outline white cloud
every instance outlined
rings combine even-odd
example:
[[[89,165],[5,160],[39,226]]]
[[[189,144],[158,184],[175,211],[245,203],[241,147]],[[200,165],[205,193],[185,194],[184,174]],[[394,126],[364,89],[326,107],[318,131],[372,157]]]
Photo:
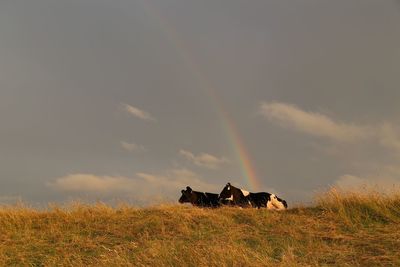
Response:
[[[371,136],[371,132],[369,128],[347,123],[337,122],[325,115],[319,113],[307,112],[293,105],[282,103],[275,102],[271,103],[262,103],[260,108],[261,114],[270,120],[278,123],[283,126],[314,136],[322,137],[337,141],[348,142],[356,141],[360,139],[364,139]]]
[[[334,182],[334,186],[342,190],[357,190],[361,188],[366,186],[368,184],[368,180],[364,179],[366,178],[361,178],[357,176],[347,174],[340,177]]]
[[[338,189],[344,191],[353,191],[357,192],[366,191],[372,190],[387,193],[394,192],[399,189],[400,175],[400,169],[396,166],[386,166],[382,168],[382,172],[378,174],[372,175],[360,176],[347,174],[340,177],[335,181],[333,185]]]
[[[178,153],[194,164],[198,166],[204,167],[210,169],[216,169],[220,168],[220,166],[224,164],[229,163],[229,160],[223,157],[219,158],[210,154],[204,153],[198,154],[200,155],[195,155],[191,152],[182,149]]]
[[[133,143],[130,143],[122,141],[120,142],[121,146],[121,147],[130,152],[145,152],[146,150],[144,146]]]
[[[171,195],[175,197],[180,194],[180,190],[189,185],[195,190],[202,191],[216,190],[218,186],[202,181],[201,177],[189,170],[185,169],[171,169],[160,174],[138,173],[133,177],[113,176],[100,176],[92,174],[73,174],[58,178],[54,181],[46,185],[51,188],[60,191],[74,193],[83,193],[107,195],[113,195],[124,196],[131,195],[138,198],[163,195],[167,197]]]
[[[350,123],[339,122],[326,115],[319,113],[305,111],[293,105],[274,102],[276,103],[262,103],[260,107],[261,114],[271,121],[276,122],[282,126],[313,136],[329,139],[337,142],[321,145],[315,142],[314,146],[326,154],[338,156],[347,162],[356,173],[348,173],[337,178],[332,185],[341,190],[346,191],[354,191],[358,192],[363,191],[374,190],[381,192],[390,193],[400,189],[400,166],[395,164],[399,159],[393,158],[389,151],[400,152],[400,127],[391,122],[386,122],[379,124],[374,124],[358,125]],[[373,155],[373,160],[367,159],[369,155]],[[353,141],[352,147],[347,145]]]
[[[201,191],[210,191],[214,190],[219,187],[213,184],[202,181],[201,177],[195,173],[187,169],[173,169],[165,171],[163,174],[155,174],[141,173],[137,173],[137,176],[150,183],[150,184],[154,184],[161,189],[167,190],[171,189],[174,190],[179,189],[179,191],[187,186],[191,186],[194,190]]]
[[[7,205],[19,203],[22,203],[23,201],[22,197],[18,195],[1,195],[0,198],[0,205]]]
[[[73,174],[58,178],[52,183],[48,184],[50,186],[61,191],[78,192],[106,193],[113,192],[121,192],[128,191],[135,186],[135,181],[126,177],[118,176],[98,176],[91,174],[81,174]]]
[[[123,105],[123,109],[131,115],[143,120],[150,121],[156,121],[156,119],[149,113],[136,107],[126,104],[121,104]]]
[[[400,151],[400,136],[399,132],[400,132],[399,128],[390,123],[386,122],[382,124],[382,126],[378,135],[380,144],[388,148],[395,150]]]
[[[310,135],[327,138],[333,140],[347,143],[362,140],[367,140],[375,142],[386,148],[400,152],[400,127],[395,124],[389,122],[385,122],[381,124],[373,125],[357,125],[349,123],[338,122],[327,116],[319,113],[305,111],[293,105],[282,103],[275,102],[271,103],[262,103],[260,108],[261,114],[270,120],[278,123],[281,125]],[[335,147],[330,147],[332,151],[338,149]]]

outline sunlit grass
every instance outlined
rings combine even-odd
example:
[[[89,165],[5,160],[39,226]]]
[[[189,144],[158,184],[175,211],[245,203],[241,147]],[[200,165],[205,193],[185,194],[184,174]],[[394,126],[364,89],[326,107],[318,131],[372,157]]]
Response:
[[[400,231],[398,226],[400,221],[400,194],[383,195],[376,192],[360,193],[346,193],[332,190],[318,197],[315,206],[291,209],[281,212],[264,210],[230,208],[206,209],[177,205],[164,205],[147,208],[139,208],[123,205],[113,208],[104,204],[88,205],[76,203],[62,207],[52,205],[46,210],[39,210],[21,205],[0,208],[0,266],[7,266],[156,266],[324,266],[328,265],[343,266],[400,266]]]

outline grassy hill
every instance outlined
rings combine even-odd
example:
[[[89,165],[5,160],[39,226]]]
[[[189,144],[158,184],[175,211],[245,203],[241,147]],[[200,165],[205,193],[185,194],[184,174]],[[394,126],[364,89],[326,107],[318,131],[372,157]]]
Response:
[[[45,211],[40,211],[24,207],[0,207],[0,266],[53,266],[57,265],[68,266],[245,266],[322,266],[326,265],[345,266],[400,266],[400,195],[383,196],[378,194],[350,194],[344,195],[331,191],[318,200],[314,207],[295,208],[282,212],[264,210],[231,208],[203,209],[179,205],[161,206],[146,208],[136,208],[125,206],[114,208],[101,204],[92,206],[79,204],[66,208],[52,207]]]

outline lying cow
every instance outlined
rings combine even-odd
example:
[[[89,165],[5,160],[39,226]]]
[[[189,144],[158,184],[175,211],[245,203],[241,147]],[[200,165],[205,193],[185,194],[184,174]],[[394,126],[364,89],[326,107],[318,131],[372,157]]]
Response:
[[[287,203],[285,200],[281,199],[274,194],[263,192],[255,193],[251,193],[245,190],[235,187],[228,183],[219,195],[219,200],[227,200],[232,201],[233,204],[243,207],[250,207],[250,206],[258,208],[264,207],[268,209],[272,209],[281,210],[287,209]]]
[[[258,193],[250,193],[248,197],[249,198],[251,202],[253,207],[262,208],[260,207],[265,207],[268,209],[284,210],[288,207],[286,201],[278,197],[274,194],[272,194],[264,192],[260,192]]]
[[[230,201],[231,205],[243,207],[249,207],[252,205],[250,200],[246,197],[251,193],[248,191],[234,187],[229,183],[224,187],[224,188],[219,195],[219,198],[220,202],[226,201]]]
[[[179,203],[190,203],[194,206],[203,207],[218,207],[220,206],[218,194],[203,192],[194,191],[188,186],[187,185],[186,190],[181,191],[182,195],[179,200]]]

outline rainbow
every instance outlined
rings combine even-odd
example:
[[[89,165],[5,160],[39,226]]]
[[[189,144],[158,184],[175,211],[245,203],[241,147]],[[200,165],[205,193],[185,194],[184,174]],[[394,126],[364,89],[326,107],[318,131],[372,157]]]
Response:
[[[261,188],[261,183],[258,178],[257,172],[252,159],[247,149],[244,141],[234,121],[229,114],[225,108],[216,91],[207,86],[207,93],[215,104],[219,116],[224,130],[229,139],[229,142],[232,147],[239,162],[242,175],[245,180],[246,184],[250,190],[257,190]]]
[[[217,92],[210,84],[199,68],[190,52],[179,36],[175,29],[160,13],[157,8],[152,5],[149,1],[144,0],[140,1],[147,15],[148,15],[157,22],[170,44],[174,46],[177,52],[182,58],[186,66],[192,73],[194,77],[201,85],[207,95],[213,103],[218,113],[223,129],[228,137],[230,145],[233,149],[238,161],[240,164],[240,168],[246,184],[250,190],[255,190],[260,189],[261,183],[257,175],[257,172],[252,159],[247,149],[244,141],[234,121],[225,108]]]

